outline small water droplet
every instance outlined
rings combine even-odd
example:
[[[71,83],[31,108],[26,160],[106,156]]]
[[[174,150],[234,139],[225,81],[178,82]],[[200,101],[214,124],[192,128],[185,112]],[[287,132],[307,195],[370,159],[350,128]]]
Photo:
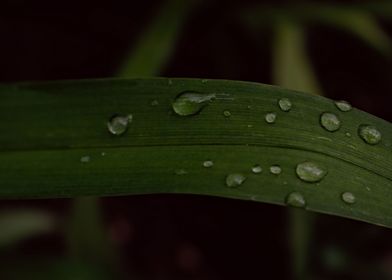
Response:
[[[213,166],[214,165],[213,161],[209,160],[207,160],[203,162],[203,166],[207,168],[209,168]]]
[[[341,194],[341,197],[344,202],[348,204],[354,204],[356,200],[356,198],[353,193],[349,192],[345,192]]]
[[[133,117],[131,114],[127,116],[125,115],[121,115],[115,114],[117,115],[112,116],[107,124],[108,131],[112,134],[115,135],[121,135],[125,133],[127,129],[130,122],[132,122]]]
[[[302,194],[298,192],[291,192],[286,198],[286,204],[290,206],[301,208],[305,207],[306,205],[306,201]]]
[[[351,137],[351,133],[350,132],[346,132],[345,135],[347,137]]]
[[[259,165],[254,165],[252,168],[252,172],[256,174],[258,174],[262,172],[262,167]]]
[[[280,166],[278,165],[271,165],[269,169],[271,174],[277,175],[281,174],[282,170]]]
[[[247,109],[251,109],[253,107],[251,105],[247,105]]]
[[[86,155],[87,156],[83,156],[80,158],[80,162],[82,163],[86,163],[90,162],[90,156]]]
[[[230,117],[231,116],[231,112],[227,110],[226,109],[223,113],[224,116],[226,117]]]
[[[331,132],[333,132],[339,129],[341,123],[339,119],[335,114],[327,112],[324,113],[320,115],[320,122],[322,126],[322,127]]]
[[[246,179],[246,178],[243,174],[237,173],[233,173],[228,175],[227,174],[226,181],[226,186],[230,188],[235,188],[240,186]]]
[[[208,79],[202,79],[201,82],[202,83],[204,84],[208,82]]]
[[[107,153],[103,152],[102,151],[101,156],[106,156],[106,154]]]
[[[188,173],[186,170],[182,169],[176,169],[175,172],[176,175],[184,175]]]
[[[155,100],[152,100],[150,104],[151,106],[155,106],[159,105],[159,104],[158,100],[154,99]]]
[[[214,94],[209,94],[194,92],[187,91],[182,93],[178,96],[176,98],[172,104],[172,109],[173,107],[174,112],[181,116],[187,116],[194,115],[200,112],[209,102],[213,100],[217,96]]]
[[[341,111],[346,112],[351,110],[352,108],[351,104],[346,101],[341,100],[339,101],[335,101],[335,104],[337,108]]]
[[[168,81],[168,85],[172,85],[173,83],[173,82],[170,78]]]
[[[306,162],[299,163],[296,168],[296,173],[299,178],[304,181],[312,183],[321,181],[327,174],[328,173],[327,169],[323,166],[317,163],[309,161],[304,161]]]
[[[292,106],[292,105],[291,101],[287,98],[281,98],[278,102],[278,104],[281,110],[287,112],[291,110]]]
[[[274,123],[276,119],[277,115],[276,113],[272,112],[271,113],[267,113],[265,116],[265,121],[268,123]]]
[[[247,125],[248,128],[252,128],[254,126],[250,124]]]
[[[382,135],[380,131],[374,126],[368,125],[360,125],[358,131],[359,136],[367,143],[373,145],[377,144],[381,141]]]

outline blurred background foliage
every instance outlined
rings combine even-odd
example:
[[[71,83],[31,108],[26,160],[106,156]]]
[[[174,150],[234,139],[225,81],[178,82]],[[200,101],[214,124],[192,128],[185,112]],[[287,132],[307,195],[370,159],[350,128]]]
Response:
[[[361,109],[391,121],[392,25],[392,1],[234,1],[172,0],[129,2],[111,1],[95,2],[3,0],[0,4],[0,62],[0,83],[30,80],[41,80],[155,76],[213,78],[243,80],[274,84],[315,94],[322,94],[334,99],[344,99]],[[390,230],[368,224],[325,215],[310,215],[273,205],[216,198],[185,195],[145,195],[130,197],[0,201],[0,279],[263,279],[392,279],[392,245],[390,241]]]

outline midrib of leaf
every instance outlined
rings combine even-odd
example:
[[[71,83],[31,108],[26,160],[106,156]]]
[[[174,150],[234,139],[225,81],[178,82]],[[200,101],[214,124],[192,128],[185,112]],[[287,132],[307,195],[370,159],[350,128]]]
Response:
[[[252,83],[212,80],[205,82],[195,79],[160,79],[126,80],[109,79],[105,80],[28,84],[21,84],[12,90],[6,87],[0,91],[2,97],[0,125],[7,133],[0,135],[1,153],[0,169],[1,197],[53,197],[87,195],[109,195],[170,192],[214,195],[284,204],[286,195],[293,190],[302,192],[308,201],[307,209],[357,219],[388,226],[392,225],[392,211],[388,199],[391,195],[391,126],[387,122],[355,109],[346,113],[340,112],[331,100],[316,96],[310,96],[280,88]],[[171,103],[177,95],[186,90],[218,94],[218,98],[205,107],[200,114],[190,117],[179,117],[171,110]],[[304,183],[295,176],[294,168],[300,161],[311,160],[326,164],[330,170],[328,176],[318,184]],[[116,137],[108,133],[106,123],[114,113],[134,115],[133,121],[125,135]],[[383,135],[383,141],[378,145],[370,146],[357,136],[357,127],[363,123],[376,125]],[[334,133],[326,131],[319,125],[319,115],[326,110],[338,115],[343,123],[341,129]],[[224,184],[225,176],[232,172],[242,172],[249,178],[239,189],[227,189]],[[289,97],[294,105],[290,112],[281,112],[277,106],[277,100],[282,97]],[[357,197],[357,202],[352,206],[344,204],[339,198],[342,191],[352,191]],[[271,126],[264,121],[265,112],[275,111],[278,115],[277,122]],[[284,171],[279,177],[268,173],[268,166],[279,163]],[[255,164],[260,164],[265,171],[259,175],[253,175],[249,169]],[[202,167],[202,161],[212,159],[216,164],[210,169]],[[92,160],[84,165],[79,158],[88,154]],[[184,169],[189,173],[182,175],[175,175],[175,169]],[[231,117],[227,118],[221,113],[230,109]],[[156,106],[150,106],[152,99],[160,103]],[[346,131],[351,132],[351,137],[344,136]]]

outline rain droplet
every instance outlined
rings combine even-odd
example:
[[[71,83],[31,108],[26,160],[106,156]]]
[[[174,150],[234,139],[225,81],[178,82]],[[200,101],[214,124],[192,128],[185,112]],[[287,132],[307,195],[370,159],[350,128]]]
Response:
[[[347,132],[345,133],[346,137],[351,137],[351,133],[349,132]]]
[[[176,175],[184,175],[188,173],[186,170],[182,169],[176,169],[175,172]]]
[[[213,161],[209,160],[207,160],[203,162],[203,166],[207,168],[209,168],[213,166],[214,165]]]
[[[155,106],[159,105],[159,104],[158,100],[154,99],[155,100],[152,100],[150,104],[151,106]]]
[[[296,173],[299,178],[304,181],[312,183],[317,182],[318,182],[324,178],[327,174],[328,173],[327,169],[323,166],[317,163],[309,161],[304,161],[306,162],[299,163],[296,168]]]
[[[130,122],[132,122],[133,117],[132,114],[128,115],[129,116],[115,114],[117,115],[112,116],[107,124],[108,129],[111,134],[116,135],[121,135],[125,133],[127,129]]]
[[[210,101],[217,96],[214,94],[209,94],[194,92],[187,91],[182,93],[178,96],[176,98],[172,104],[172,109],[173,107],[174,112],[181,116],[187,116],[194,115],[200,112]]]
[[[337,108],[341,111],[346,112],[351,110],[352,108],[351,104],[346,101],[341,100],[339,101],[335,101],[335,104]]]
[[[292,106],[292,105],[291,101],[287,98],[283,98],[278,101],[278,104],[281,110],[287,112],[291,110]]]
[[[224,116],[226,117],[230,117],[231,116],[231,112],[227,110],[226,109],[223,113]]]
[[[240,186],[246,179],[246,178],[243,174],[237,173],[233,173],[228,175],[227,174],[226,181],[226,186],[230,188],[235,188]]]
[[[90,156],[86,155],[87,156],[83,156],[80,158],[80,162],[82,163],[86,163],[90,162]]]
[[[291,192],[286,198],[286,204],[290,206],[301,208],[305,207],[306,206],[306,202],[305,199],[301,193],[297,192]]]
[[[370,125],[360,125],[358,131],[359,136],[367,143],[373,145],[378,144],[381,140],[382,136],[380,131],[375,127]]]
[[[345,192],[341,194],[341,197],[344,202],[348,204],[354,204],[356,200],[356,199],[353,193],[349,192]]]
[[[277,175],[279,175],[282,171],[281,167],[278,165],[273,165],[268,169],[270,169],[270,173]]]
[[[276,119],[277,116],[276,113],[272,112],[271,113],[267,113],[265,116],[265,121],[268,123],[274,123]]]
[[[327,130],[331,132],[333,132],[339,129],[341,124],[339,119],[335,114],[327,112],[326,112],[322,114],[320,118],[320,122],[322,126],[323,127]]]
[[[252,172],[256,174],[258,174],[262,172],[262,169],[260,165],[254,165],[252,168]]]

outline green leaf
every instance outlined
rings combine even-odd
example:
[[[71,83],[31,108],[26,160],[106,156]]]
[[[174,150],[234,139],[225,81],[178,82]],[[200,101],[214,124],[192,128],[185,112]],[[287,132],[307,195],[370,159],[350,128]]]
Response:
[[[130,51],[130,56],[124,59],[124,64],[119,71],[119,76],[128,78],[133,77],[142,77],[158,75],[169,59],[187,15],[196,2],[194,1],[170,0],[163,4],[165,4],[160,12],[148,28],[143,34],[135,48]]]
[[[294,192],[302,195],[308,210],[332,214],[392,227],[392,151],[391,146],[392,127],[390,123],[356,109],[346,112],[340,111],[331,100],[271,86],[253,83],[218,80],[176,79],[116,79],[31,83],[0,87],[0,124],[3,132],[0,136],[0,198],[64,197],[87,195],[118,195],[160,193],[190,193],[253,200],[284,205],[288,194]],[[180,116],[173,112],[172,103],[178,95],[186,91],[216,95],[196,115]],[[315,184],[300,180],[295,171],[298,164],[310,161],[327,168],[328,173]],[[107,123],[114,114],[132,116],[124,135],[113,135],[108,132]],[[382,141],[371,146],[358,136],[358,129],[363,124],[372,125],[382,133]],[[320,115],[327,111],[336,114],[341,122],[341,128],[333,133],[320,126]],[[226,175],[236,173],[246,177],[245,181],[233,188],[226,187]],[[290,99],[292,106],[289,112],[280,111],[277,100],[284,97]],[[346,191],[355,195],[355,203],[344,203],[342,196]],[[278,118],[270,124],[263,119],[267,112],[276,112]],[[270,174],[269,167],[278,164],[283,171],[279,174]],[[258,163],[264,170],[258,174],[252,173],[251,168]],[[203,167],[203,161],[213,160],[213,167]]]

